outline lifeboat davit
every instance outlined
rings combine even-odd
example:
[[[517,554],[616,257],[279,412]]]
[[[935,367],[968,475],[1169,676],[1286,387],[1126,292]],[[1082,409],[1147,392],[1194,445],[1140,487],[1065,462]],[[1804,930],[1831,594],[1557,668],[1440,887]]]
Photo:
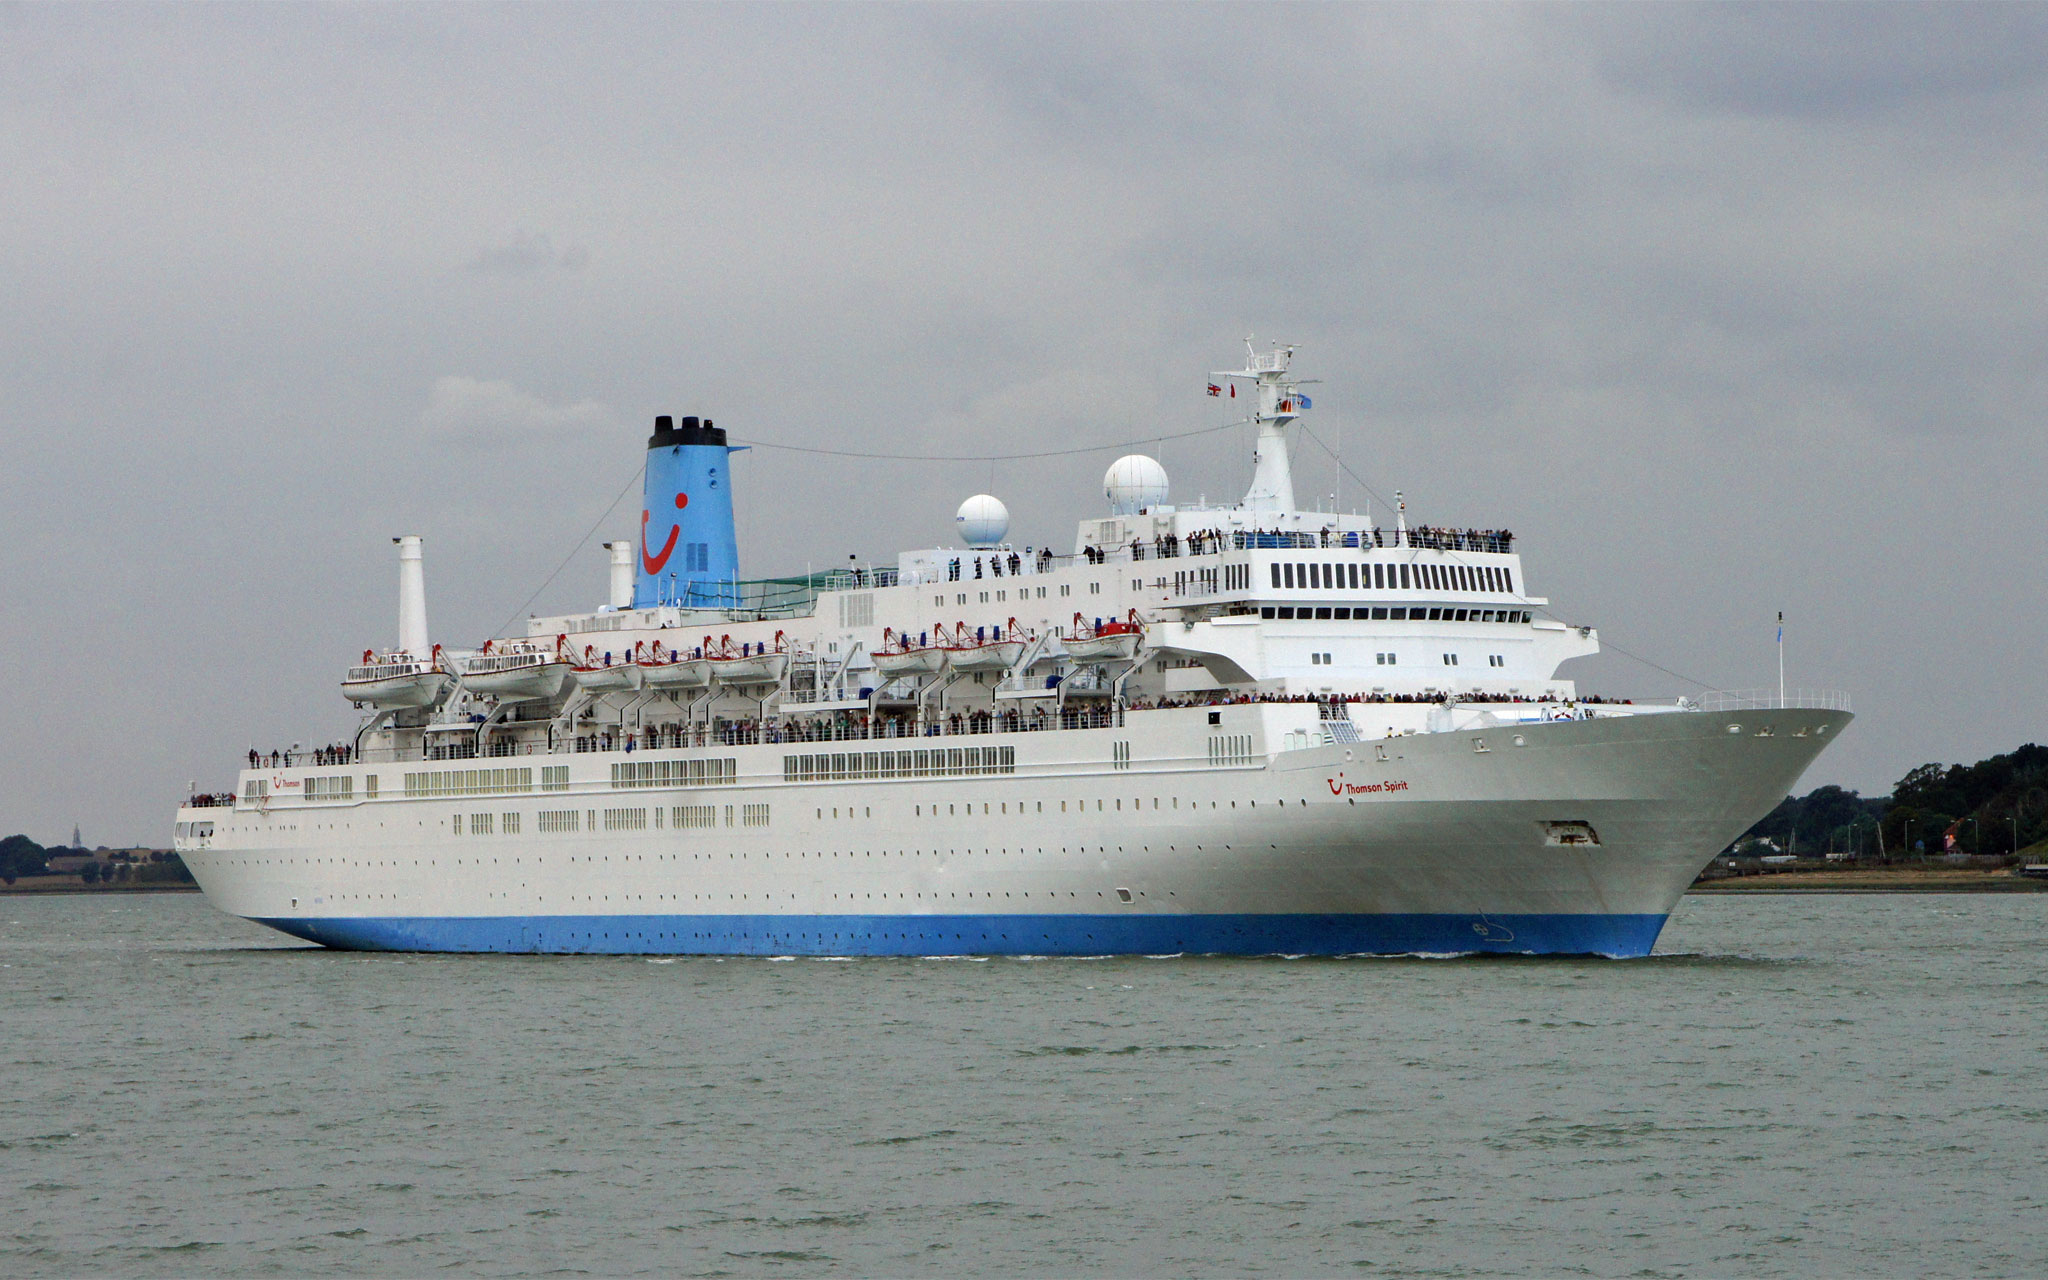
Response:
[[[551,698],[559,694],[571,671],[571,665],[556,647],[549,647],[530,640],[520,640],[498,648],[490,641],[463,665],[463,685],[471,692],[496,698],[501,701],[523,701]]]
[[[661,689],[694,689],[708,686],[711,679],[711,663],[700,655],[685,655],[675,650],[664,650],[657,644],[643,641],[635,646],[634,662],[646,687]]]
[[[1074,615],[1074,634],[1064,640],[1063,645],[1070,659],[1084,665],[1106,664],[1134,659],[1143,639],[1143,628],[1137,617],[1136,610],[1132,610],[1125,621],[1112,620],[1091,626],[1079,613]]]
[[[589,693],[602,693],[630,691],[639,687],[642,672],[634,665],[626,661],[612,662],[610,653],[599,655],[593,646],[585,646],[582,662],[572,666],[572,677],[579,688]]]
[[[451,679],[443,669],[440,646],[436,645],[429,657],[424,660],[403,650],[379,655],[373,650],[365,650],[360,664],[348,669],[341,686],[345,699],[380,709],[422,708],[434,705],[441,699]]]
[[[1012,617],[1007,628],[995,627],[993,634],[985,637],[979,632],[969,636],[963,623],[955,627],[953,644],[946,648],[949,666],[954,670],[970,672],[1007,671],[1021,659],[1027,641]]]
[[[773,645],[741,643],[736,645],[726,636],[715,645],[706,640],[704,652],[712,677],[720,683],[727,685],[770,685],[779,684],[788,666],[789,655],[784,649],[784,633],[777,631]]]
[[[944,669],[948,651],[937,645],[916,644],[908,635],[899,635],[885,628],[882,648],[871,655],[875,669],[888,677],[934,674]]]

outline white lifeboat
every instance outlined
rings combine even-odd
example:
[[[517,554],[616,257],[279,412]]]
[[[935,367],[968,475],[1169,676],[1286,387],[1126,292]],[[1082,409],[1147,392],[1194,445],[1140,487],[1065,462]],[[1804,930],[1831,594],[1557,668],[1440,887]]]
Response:
[[[1124,621],[1110,620],[1097,625],[1089,624],[1079,612],[1074,615],[1074,633],[1063,641],[1063,646],[1070,659],[1079,664],[1094,665],[1128,661],[1135,657],[1143,641],[1143,628],[1134,609]]]
[[[885,676],[894,677],[935,674],[946,666],[947,650],[937,645],[919,644],[906,634],[898,634],[889,629],[885,629],[882,647],[871,655],[874,667]]]
[[[449,677],[443,669],[440,646],[436,645],[427,659],[423,659],[403,650],[379,655],[373,650],[365,650],[360,664],[347,669],[341,686],[344,697],[353,702],[381,709],[418,708],[432,706],[440,700],[449,683]]]
[[[1027,640],[1012,617],[1007,628],[996,627],[991,635],[969,634],[964,623],[956,625],[952,644],[946,648],[949,666],[954,670],[971,672],[1007,671],[1021,659]]]
[[[571,665],[558,650],[530,640],[518,640],[499,647],[490,641],[463,665],[463,684],[469,691],[507,701],[523,701],[552,698],[560,692],[570,673]]]
[[[640,677],[647,687],[661,689],[694,689],[708,686],[711,678],[711,665],[700,653],[685,654],[673,649],[664,651],[658,643],[643,641],[635,645],[634,662],[640,672]]]
[[[735,643],[723,635],[715,646],[708,638],[703,650],[713,678],[724,685],[773,685],[781,681],[789,660],[783,633],[778,630],[772,648],[768,644]]]
[[[632,663],[622,660],[614,662],[610,653],[600,655],[593,646],[585,646],[582,662],[572,666],[572,676],[578,688],[591,693],[602,693],[630,691],[640,687],[641,670]]]

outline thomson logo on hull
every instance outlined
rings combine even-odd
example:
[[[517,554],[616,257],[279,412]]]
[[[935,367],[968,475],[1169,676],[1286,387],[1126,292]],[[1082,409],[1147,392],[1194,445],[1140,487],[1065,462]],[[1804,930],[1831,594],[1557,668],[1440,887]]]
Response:
[[[1353,796],[1371,794],[1381,794],[1409,790],[1409,783],[1401,780],[1386,780],[1370,783],[1352,783],[1346,781],[1342,772],[1327,781],[1332,796]]]

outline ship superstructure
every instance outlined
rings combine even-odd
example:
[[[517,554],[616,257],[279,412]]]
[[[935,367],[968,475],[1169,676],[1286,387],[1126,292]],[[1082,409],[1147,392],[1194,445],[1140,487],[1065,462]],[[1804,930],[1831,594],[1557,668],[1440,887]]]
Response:
[[[1599,650],[1595,630],[1551,620],[1507,531],[1432,527],[1297,507],[1287,430],[1312,405],[1290,373],[1292,347],[1274,347],[1215,377],[1246,386],[1256,450],[1252,485],[1239,503],[1174,505],[1160,464],[1133,454],[1104,476],[1108,514],[1083,521],[1070,548],[1012,544],[1002,503],[977,494],[958,511],[959,546],[906,552],[896,562],[779,578],[742,578],[734,530],[730,443],[710,419],[660,417],[649,443],[638,542],[611,541],[609,603],[462,650],[429,642],[420,539],[402,537],[399,645],[366,651],[341,688],[365,714],[351,747],[318,760],[251,761],[233,793],[179,810],[177,847],[222,909],[331,946],[406,949],[790,954],[1540,952],[1643,953],[1700,867],[1781,797],[1850,714],[1839,695],[1717,696],[1656,707],[1583,698],[1559,665]]]

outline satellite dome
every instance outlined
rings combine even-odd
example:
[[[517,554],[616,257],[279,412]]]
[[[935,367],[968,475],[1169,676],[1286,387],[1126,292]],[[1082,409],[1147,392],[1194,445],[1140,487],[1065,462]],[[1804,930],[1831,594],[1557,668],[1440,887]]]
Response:
[[[1001,543],[1007,535],[1009,527],[1009,514],[1005,505],[991,494],[977,494],[963,502],[956,513],[956,524],[961,538],[970,548],[991,548]]]
[[[1127,455],[1114,462],[1105,474],[1104,481],[1105,494],[1114,514],[1127,515],[1164,503],[1168,496],[1169,488],[1167,473],[1158,461],[1146,455]]]

